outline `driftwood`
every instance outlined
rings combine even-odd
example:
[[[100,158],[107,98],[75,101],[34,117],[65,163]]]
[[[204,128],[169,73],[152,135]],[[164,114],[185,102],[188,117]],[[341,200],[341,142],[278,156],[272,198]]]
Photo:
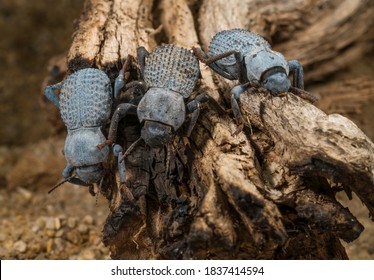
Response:
[[[306,80],[321,80],[327,75],[335,72],[352,63],[373,49],[372,42],[374,35],[374,2],[369,0],[331,0],[327,1],[321,0],[304,0],[296,2],[288,1],[272,1],[246,0],[218,1],[211,0],[204,1],[200,9],[199,20],[200,38],[203,46],[207,46],[213,33],[229,28],[246,28],[256,32],[268,39],[276,49],[290,59],[297,59],[302,62],[306,75]]]
[[[371,106],[374,101],[374,82],[371,77],[366,77],[362,77],[345,79],[340,81],[337,81],[324,85],[323,88],[318,89],[321,101],[319,106],[323,111],[328,112],[342,114],[355,122],[359,127],[363,129],[370,138],[374,140],[373,128],[374,128],[373,124],[370,120],[372,119]]]
[[[178,135],[171,146],[160,149],[151,149],[143,144],[136,146],[126,159],[127,183],[121,186],[116,183],[116,174],[110,169],[100,192],[108,199],[111,212],[107,219],[103,232],[103,243],[110,248],[112,258],[133,259],[165,258],[170,259],[225,259],[242,258],[343,259],[348,257],[338,238],[348,242],[358,238],[363,228],[354,216],[335,199],[336,192],[345,191],[349,197],[354,191],[370,211],[371,218],[374,213],[374,144],[349,120],[337,114],[327,115],[317,108],[290,93],[284,98],[271,98],[259,92],[252,92],[241,96],[241,108],[247,122],[243,132],[233,136],[238,127],[230,113],[220,115],[212,104],[204,105],[198,123],[189,139]],[[115,77],[128,54],[135,55],[137,46],[143,46],[150,50],[158,43],[173,43],[188,47],[201,45],[205,50],[215,32],[235,27],[250,28],[275,42],[275,48],[283,51],[288,58],[300,59],[305,66],[308,79],[320,79],[348,62],[348,57],[363,57],[368,49],[365,42],[373,37],[372,25],[366,23],[372,19],[373,4],[369,1],[299,1],[300,5],[296,8],[292,2],[275,4],[271,1],[206,1],[158,0],[153,8],[153,1],[87,0],[73,37],[73,42],[68,55],[69,72],[86,67],[97,67],[105,70],[111,78]],[[229,90],[234,83],[225,81],[202,66],[202,81],[196,92],[206,92],[222,105],[229,104]],[[140,126],[136,118],[125,118],[117,141],[127,149],[140,135]],[[321,35],[322,31],[336,32],[337,26],[343,26],[346,33],[357,26],[366,35],[354,37]],[[309,52],[305,45],[309,45],[315,54],[324,53],[319,58]],[[328,19],[333,11],[340,17],[333,17],[337,22]],[[329,42],[334,48],[324,52],[324,47]],[[137,77],[135,71],[129,80]]]

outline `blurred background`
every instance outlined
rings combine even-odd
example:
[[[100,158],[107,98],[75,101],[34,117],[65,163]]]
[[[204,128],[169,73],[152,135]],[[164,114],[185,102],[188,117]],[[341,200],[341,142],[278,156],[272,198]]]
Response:
[[[46,0],[29,1],[25,0],[0,0],[0,31],[2,38],[0,42],[0,122],[0,259],[98,259],[109,258],[109,252],[101,243],[101,228],[107,213],[107,207],[103,199],[96,200],[88,194],[87,189],[70,185],[58,192],[47,195],[48,189],[61,179],[61,174],[65,161],[61,154],[65,132],[55,138],[55,131],[48,121],[48,111],[44,109],[42,96],[44,79],[50,74],[48,67],[50,59],[56,56],[63,61],[71,43],[75,19],[79,18],[83,5],[83,0],[62,0],[58,1]]]
[[[0,229],[0,259],[109,259],[109,252],[101,243],[101,229],[108,212],[105,198],[93,198],[83,187],[68,185],[47,196],[47,190],[59,180],[65,162],[61,154],[64,141],[64,132],[57,134],[48,119],[48,111],[43,104],[42,92],[46,77],[50,75],[50,60],[63,62],[70,45],[75,21],[79,16],[83,6],[83,0],[38,0],[34,1],[20,0],[0,0],[0,29],[1,33],[0,48]],[[350,118],[373,140],[374,136],[374,82],[374,54],[372,46],[368,46],[369,51],[359,60],[354,60],[337,71],[306,85],[308,90],[320,95],[321,99],[317,106],[328,113],[338,112]],[[341,200],[355,215],[366,228],[358,240],[345,246],[351,259],[374,259],[374,225],[368,218],[368,212],[357,199],[349,201],[342,195]],[[371,40],[368,44],[374,44]]]

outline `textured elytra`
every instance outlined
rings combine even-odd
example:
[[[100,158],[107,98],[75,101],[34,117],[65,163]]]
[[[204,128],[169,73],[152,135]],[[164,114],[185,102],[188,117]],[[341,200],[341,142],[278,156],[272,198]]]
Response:
[[[104,125],[110,116],[112,100],[112,92],[110,80],[104,72],[98,69],[90,68],[86,68],[78,71],[70,75],[63,83],[60,94],[60,108],[61,116],[68,129],[76,129],[82,127],[92,127]]]
[[[228,51],[237,50],[243,54],[251,52],[251,50],[255,48],[270,49],[271,47],[269,43],[262,37],[255,33],[242,29],[234,29],[230,30],[225,30],[218,33],[213,37],[209,46],[209,52],[210,56],[218,55]],[[235,58],[233,54],[227,57],[222,59],[217,62],[218,64],[231,65],[235,64]]]
[[[144,79],[149,87],[157,87],[169,89],[178,92],[185,98],[189,97],[193,91],[200,76],[199,63],[193,53],[184,48],[173,45],[164,45],[155,48],[146,59],[144,73]]]

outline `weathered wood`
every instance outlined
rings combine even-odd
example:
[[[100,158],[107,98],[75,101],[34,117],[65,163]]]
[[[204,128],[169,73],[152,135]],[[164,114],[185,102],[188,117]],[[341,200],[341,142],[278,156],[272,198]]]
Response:
[[[207,47],[212,37],[216,32],[233,28],[244,28],[258,33],[268,39],[272,44],[275,50],[282,52],[289,59],[298,59],[305,68],[305,77],[307,81],[324,79],[327,74],[331,74],[356,61],[374,48],[372,41],[374,37],[374,2],[369,0],[347,0],[343,1],[337,0],[316,0],[288,1],[270,1],[248,0],[243,1],[237,0],[232,1],[218,0],[204,0],[199,13],[200,37],[203,47]]]
[[[73,37],[73,41],[68,54],[68,62],[69,70],[73,71],[87,67],[95,67],[105,70],[111,78],[121,65],[120,65],[129,54],[136,55],[136,48],[141,45],[147,47],[155,47],[155,42],[150,34],[153,30],[151,20],[152,0],[141,1],[101,0],[86,0],[82,14],[77,24]]]
[[[335,199],[335,193],[342,190],[355,192],[374,216],[374,144],[348,119],[336,114],[327,115],[312,105],[291,94],[284,98],[271,98],[259,92],[248,93],[241,96],[241,109],[247,122],[243,132],[233,136],[238,127],[230,113],[222,114],[211,104],[203,105],[198,123],[189,139],[178,135],[171,146],[153,150],[140,142],[125,159],[127,176],[126,185],[119,185],[115,175],[110,171],[100,192],[108,199],[111,212],[104,228],[104,242],[110,249],[112,258],[129,259],[165,258],[170,259],[212,259],[254,258],[339,259],[347,257],[339,239],[350,241],[357,238],[363,229],[355,217]],[[275,4],[270,1],[204,1],[201,5],[196,1],[173,0],[156,2],[158,7],[152,7],[152,1],[91,0],[87,2],[74,34],[68,57],[69,71],[87,67],[98,67],[105,70],[111,78],[115,77],[128,54],[135,55],[137,46],[144,46],[151,51],[156,44],[154,37],[162,24],[162,42],[177,44],[187,47],[198,46],[200,40],[205,49],[215,32],[235,27],[251,28],[257,25],[257,31],[271,39],[279,38],[278,48],[283,50],[289,58],[297,58],[306,63],[306,72],[310,79],[320,78],[327,73],[338,70],[347,51],[360,53],[356,57],[364,55],[366,50],[362,45],[371,35],[356,37],[339,45],[322,60],[311,55],[306,58],[285,45],[301,37],[297,50],[307,42],[324,45],[324,37],[307,38],[320,25],[317,17],[322,15],[327,26],[337,26],[328,20],[331,11],[349,8],[344,16],[336,11],[340,23],[353,16],[355,24],[368,18],[366,10],[372,11],[372,4],[362,1],[368,7],[364,12],[358,2],[316,1],[300,1],[297,8],[290,2]],[[202,65],[202,79],[197,91],[209,93],[220,105],[229,104],[229,90],[235,83],[223,80]],[[118,142],[126,149],[140,137],[140,125],[135,118],[125,118],[119,129]],[[322,72],[313,72],[318,67]]]
[[[374,125],[372,121],[372,112],[371,107],[374,102],[374,81],[369,77],[350,78],[325,84],[321,87],[316,88],[320,96],[319,108],[328,113],[336,113],[344,115],[353,121],[372,139],[374,139]]]

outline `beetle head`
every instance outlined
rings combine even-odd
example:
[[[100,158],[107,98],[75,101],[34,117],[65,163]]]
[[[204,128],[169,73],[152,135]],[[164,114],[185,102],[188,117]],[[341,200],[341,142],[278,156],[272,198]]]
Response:
[[[145,121],[144,125],[141,131],[141,137],[142,137],[148,146],[152,147],[161,147],[171,142],[173,138],[173,130],[170,126],[157,122],[146,120],[148,121]]]
[[[262,81],[262,86],[266,89],[270,91],[273,95],[278,95],[280,94],[288,91],[291,85],[290,81],[285,73],[281,72],[276,72],[274,73],[273,73],[267,77]]]
[[[75,173],[77,177],[86,183],[95,183],[99,181],[104,175],[104,171],[103,167],[101,163],[97,163],[99,164],[95,164],[86,166],[75,167]]]

